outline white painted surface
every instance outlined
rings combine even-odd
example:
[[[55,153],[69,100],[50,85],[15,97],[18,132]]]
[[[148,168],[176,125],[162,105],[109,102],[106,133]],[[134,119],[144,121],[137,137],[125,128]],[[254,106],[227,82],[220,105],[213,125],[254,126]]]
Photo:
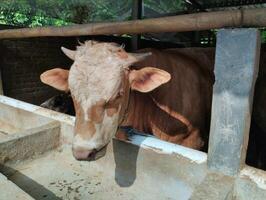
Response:
[[[178,156],[182,156],[188,159],[192,162],[199,163],[197,164],[205,163],[207,160],[207,154],[203,152],[202,152],[192,149],[182,146],[167,142],[158,139],[153,137],[149,137],[140,135],[133,135],[129,138],[130,140],[129,144],[130,143],[137,145],[145,149],[150,149],[157,152],[157,153],[166,154],[175,154]]]
[[[7,105],[12,106],[16,108],[20,108],[20,109],[35,113],[58,121],[66,123],[70,125],[74,125],[75,119],[75,117],[74,117],[57,112],[44,108],[31,104],[21,101],[11,98],[1,95],[0,96],[0,103],[2,103]]]

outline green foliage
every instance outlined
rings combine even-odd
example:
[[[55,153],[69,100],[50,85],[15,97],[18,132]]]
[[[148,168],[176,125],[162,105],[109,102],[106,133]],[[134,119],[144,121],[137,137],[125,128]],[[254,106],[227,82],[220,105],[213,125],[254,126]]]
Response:
[[[182,11],[186,9],[186,6],[185,1],[181,0],[143,0],[143,3],[145,7],[150,9],[158,13],[163,14],[170,13],[174,13],[180,11]],[[145,13],[144,14],[145,16]]]
[[[14,0],[1,0],[0,5],[0,23],[5,24],[11,25],[32,27],[52,25],[59,26],[65,25],[73,23],[79,23],[77,24],[86,23],[92,21],[115,21],[126,20],[130,18],[131,12],[132,0],[125,0],[121,1],[97,0],[99,1],[91,0],[20,0],[19,2]]]
[[[0,23],[11,25],[31,27],[52,25],[57,26],[67,25],[73,23],[81,24],[93,21],[119,21],[131,19],[131,8],[134,0],[62,0],[0,0]],[[184,9],[184,1],[180,0],[144,0],[143,3],[144,7],[149,9],[156,13],[162,14],[163,13],[176,12]]]

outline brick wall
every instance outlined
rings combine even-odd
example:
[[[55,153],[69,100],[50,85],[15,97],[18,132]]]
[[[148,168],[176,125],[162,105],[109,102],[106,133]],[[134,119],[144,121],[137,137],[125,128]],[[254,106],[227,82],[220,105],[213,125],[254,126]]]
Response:
[[[61,52],[60,47],[63,46],[74,49],[76,42],[75,38],[58,38],[53,37],[49,38],[36,38],[24,39],[0,40],[0,65],[2,74],[3,90],[5,95],[7,96],[38,105],[52,96],[59,92],[41,83],[39,77],[42,72],[53,67],[59,67],[68,68],[71,64],[71,60],[69,59]]]

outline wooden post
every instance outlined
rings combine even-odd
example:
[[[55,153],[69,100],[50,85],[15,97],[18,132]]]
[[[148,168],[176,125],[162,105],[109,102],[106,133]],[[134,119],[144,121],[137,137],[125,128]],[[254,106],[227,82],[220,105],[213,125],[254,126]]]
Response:
[[[217,39],[215,65],[215,84],[213,90],[212,113],[208,157],[208,165],[210,169],[217,171],[226,175],[235,176],[243,165],[245,161],[252,109],[254,85],[257,77],[260,51],[260,35],[257,29],[250,28],[250,29],[226,29],[218,31]]]
[[[132,13],[132,19],[135,20],[141,19],[142,11],[142,0],[133,0]],[[140,48],[139,47],[140,39],[141,35],[137,34],[138,35],[132,35],[131,41],[131,45],[132,49],[131,50],[135,51]]]

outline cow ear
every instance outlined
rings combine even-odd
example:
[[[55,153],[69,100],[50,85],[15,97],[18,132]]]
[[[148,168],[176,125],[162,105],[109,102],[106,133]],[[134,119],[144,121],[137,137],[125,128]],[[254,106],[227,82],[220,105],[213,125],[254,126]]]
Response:
[[[171,78],[171,75],[167,72],[163,70],[156,68],[150,67],[146,67],[139,70],[131,70],[129,73],[129,80],[131,88],[134,90],[145,93],[153,90],[163,84],[168,82]]]
[[[67,70],[59,68],[56,68],[46,71],[40,75],[40,78],[42,82],[59,90],[64,91],[69,91],[68,81],[69,71],[70,70]]]

